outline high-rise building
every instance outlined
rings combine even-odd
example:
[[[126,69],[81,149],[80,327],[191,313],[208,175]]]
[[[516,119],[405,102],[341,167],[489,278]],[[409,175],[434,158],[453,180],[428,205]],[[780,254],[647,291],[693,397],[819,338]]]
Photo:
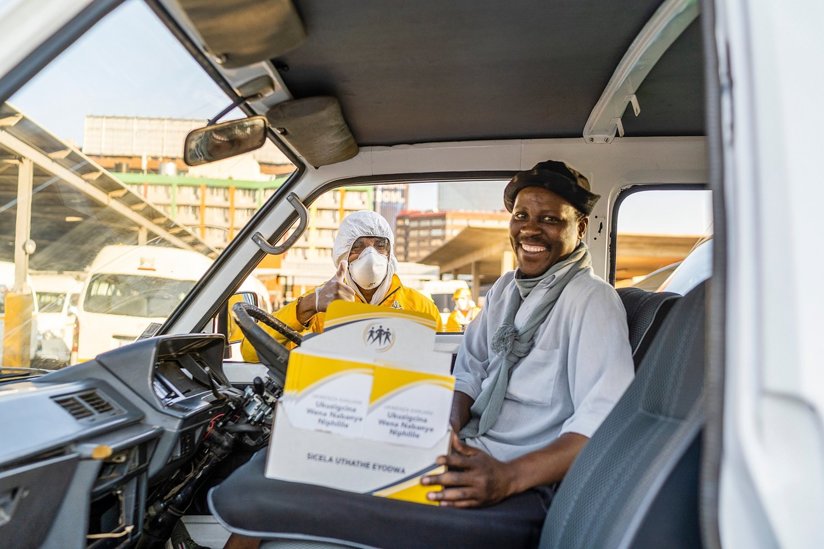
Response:
[[[395,227],[397,215],[402,211],[408,209],[408,184],[395,184],[393,185],[384,185],[375,187],[375,203],[374,210],[386,219],[391,227]]]

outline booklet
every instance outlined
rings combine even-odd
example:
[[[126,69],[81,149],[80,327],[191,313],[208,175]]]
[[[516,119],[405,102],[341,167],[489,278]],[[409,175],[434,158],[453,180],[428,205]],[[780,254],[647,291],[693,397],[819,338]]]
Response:
[[[266,466],[267,477],[428,504],[426,493],[439,488],[420,485],[420,477],[444,469],[435,464],[435,457],[448,453],[450,440],[449,423],[454,381],[450,374],[451,354],[435,351],[435,321],[423,314],[336,300],[327,312],[324,332],[308,339],[290,355],[283,395],[277,406]]]

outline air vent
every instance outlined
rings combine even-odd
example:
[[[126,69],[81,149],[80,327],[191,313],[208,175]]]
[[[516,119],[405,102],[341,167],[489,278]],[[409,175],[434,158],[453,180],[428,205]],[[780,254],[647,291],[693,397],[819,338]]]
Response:
[[[94,415],[94,412],[90,410],[75,397],[71,396],[72,397],[65,397],[54,399],[56,403],[62,407],[76,419],[82,419]]]
[[[93,390],[76,394],[54,398],[54,401],[76,419],[86,422],[95,421],[100,418],[98,416],[110,417],[123,413],[117,408],[116,408],[97,391]]]
[[[95,412],[99,414],[110,412],[114,409],[112,405],[101,397],[95,390],[79,395],[80,399],[87,404],[92,407]]]

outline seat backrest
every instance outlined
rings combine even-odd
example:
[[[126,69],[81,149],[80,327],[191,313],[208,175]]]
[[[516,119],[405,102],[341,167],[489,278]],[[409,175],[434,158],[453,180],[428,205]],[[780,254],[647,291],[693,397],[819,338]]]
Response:
[[[629,337],[635,368],[637,370],[651,342],[667,314],[680,295],[672,292],[652,292],[637,288],[620,288],[616,291],[621,299],[626,312],[629,331]]]
[[[700,547],[698,516],[698,478],[700,450],[700,434],[703,423],[702,399],[704,362],[705,283],[675,303],[651,344],[634,381],[576,459],[554,498],[542,532],[541,547],[571,549],[595,547]]]

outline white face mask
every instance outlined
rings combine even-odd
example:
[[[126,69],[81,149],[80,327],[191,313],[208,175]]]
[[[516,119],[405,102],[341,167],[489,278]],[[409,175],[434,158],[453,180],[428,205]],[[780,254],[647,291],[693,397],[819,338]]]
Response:
[[[352,279],[361,289],[370,290],[375,288],[380,285],[385,278],[388,272],[388,265],[389,261],[387,257],[379,253],[375,248],[370,246],[365,249],[356,260],[349,264],[349,272]]]

